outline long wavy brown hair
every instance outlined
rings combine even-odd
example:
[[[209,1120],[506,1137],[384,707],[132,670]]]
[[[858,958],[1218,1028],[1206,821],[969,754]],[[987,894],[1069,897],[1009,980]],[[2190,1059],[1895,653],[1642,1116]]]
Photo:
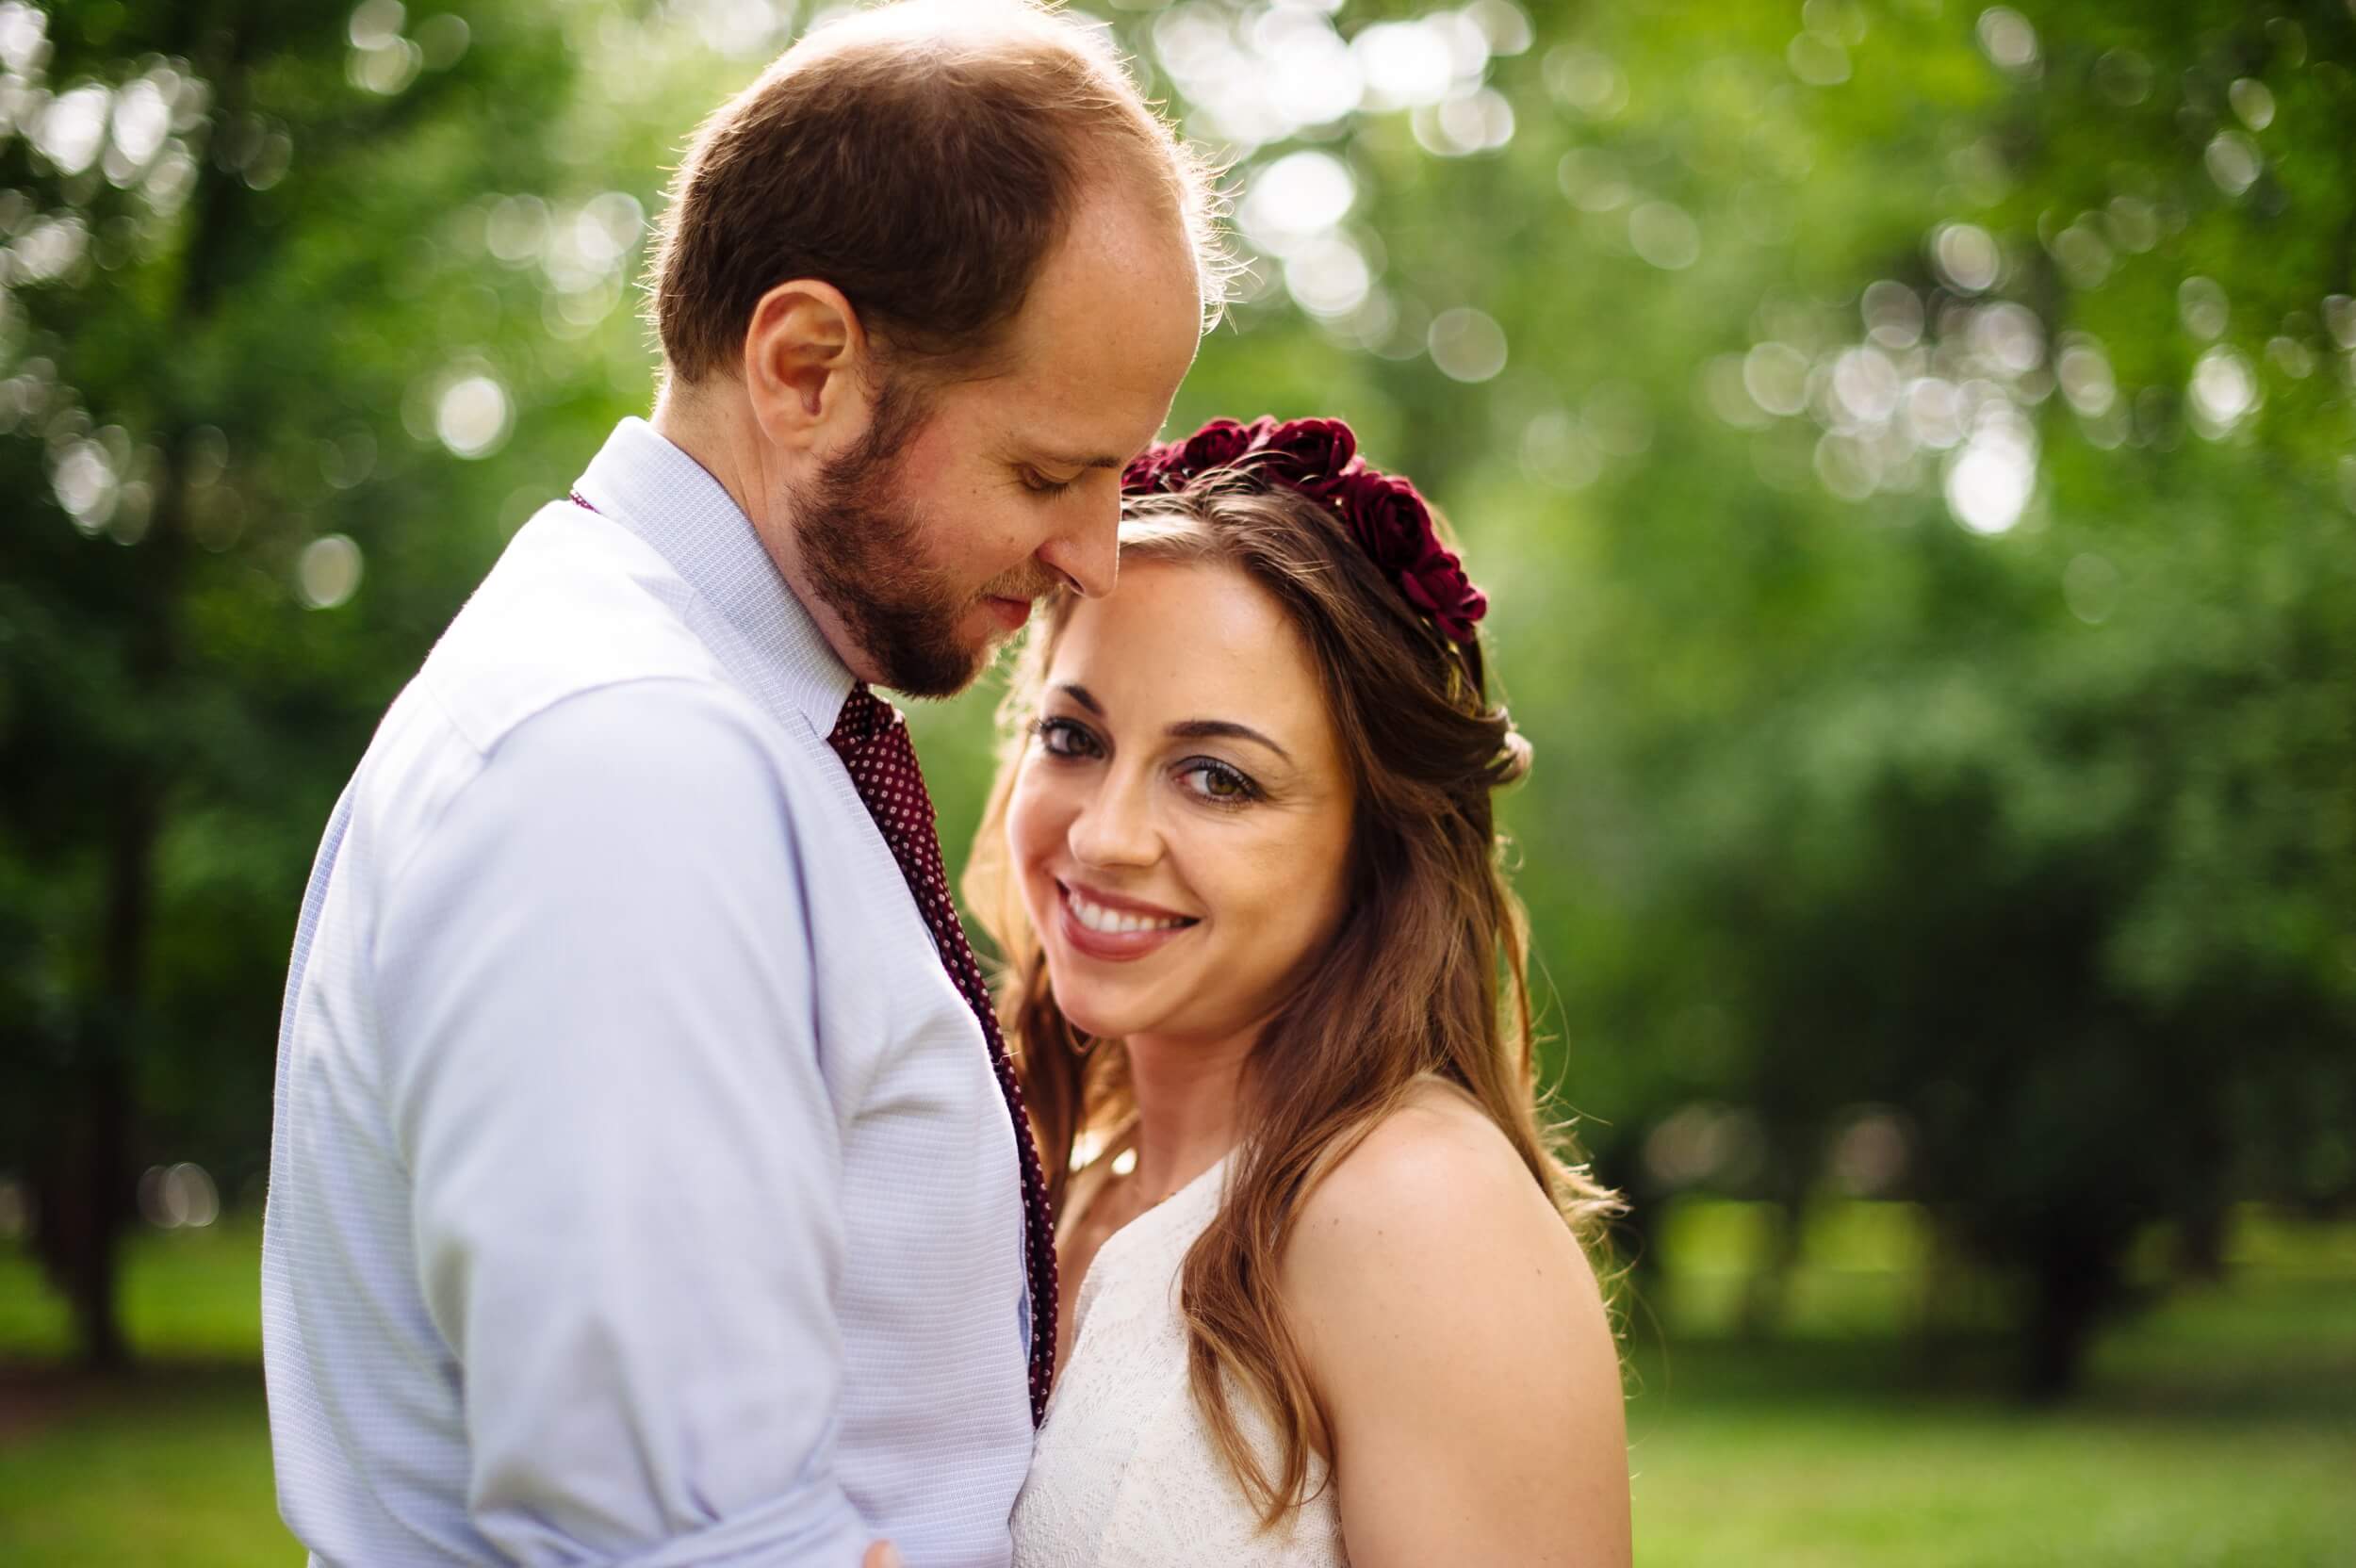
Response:
[[[1542,1123],[1534,1071],[1525,913],[1505,879],[1492,795],[1528,771],[1531,751],[1489,695],[1480,645],[1448,640],[1417,613],[1328,511],[1254,474],[1220,469],[1170,493],[1130,497],[1121,526],[1121,560],[1190,562],[1236,568],[1273,596],[1306,641],[1356,789],[1345,912],[1327,942],[1310,956],[1245,1060],[1238,1150],[1218,1217],[1189,1249],[1181,1274],[1191,1389],[1215,1441],[1267,1526],[1304,1496],[1313,1454],[1331,1462],[1329,1427],[1279,1292],[1279,1260],[1304,1200],[1319,1180],[1431,1073],[1464,1089],[1498,1127],[1583,1245],[1599,1252],[1619,1200],[1577,1165],[1563,1132]],[[1051,655],[1071,606],[1048,605],[1018,661],[1001,710],[1002,761],[963,884],[969,906],[1003,954],[1000,1013],[1022,1074],[1054,1201],[1059,1213],[1078,1144],[1103,1148],[1135,1115],[1123,1042],[1083,1036],[1063,1017],[1005,843],[1005,818]],[[1237,1419],[1237,1388],[1268,1415],[1277,1449],[1272,1467],[1253,1449]]]

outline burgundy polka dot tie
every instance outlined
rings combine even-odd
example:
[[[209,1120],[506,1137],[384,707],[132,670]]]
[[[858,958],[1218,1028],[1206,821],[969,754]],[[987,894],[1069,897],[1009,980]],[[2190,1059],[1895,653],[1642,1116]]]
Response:
[[[979,1020],[996,1075],[1015,1126],[1025,1212],[1025,1233],[1032,1322],[1029,1388],[1034,1423],[1042,1419],[1054,1367],[1057,1309],[1057,1270],[1043,1176],[1023,1103],[990,998],[949,893],[930,801],[911,741],[899,714],[862,684],[853,688],[827,740],[844,761],[859,796],[880,829],[930,929],[949,974]]]

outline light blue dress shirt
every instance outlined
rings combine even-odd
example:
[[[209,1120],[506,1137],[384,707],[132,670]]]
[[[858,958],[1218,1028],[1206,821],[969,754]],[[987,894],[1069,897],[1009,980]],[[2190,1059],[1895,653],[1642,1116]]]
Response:
[[[951,983],[900,872],[826,738],[852,681],[719,483],[635,418],[618,428],[578,485],[596,512],[559,502],[529,521],[388,712],[329,823],[300,918],[281,1030],[263,1278],[266,1365],[281,1512],[318,1563],[369,1568],[445,1563],[852,1568],[872,1538],[892,1537],[912,1567],[1006,1564],[1009,1512],[1031,1453],[1021,1197],[1013,1131],[976,1021]]]

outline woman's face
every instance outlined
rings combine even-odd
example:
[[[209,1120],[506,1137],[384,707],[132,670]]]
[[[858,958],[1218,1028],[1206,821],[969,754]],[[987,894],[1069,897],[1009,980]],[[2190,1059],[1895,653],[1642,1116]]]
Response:
[[[1034,731],[1020,762],[1006,818],[1009,850],[1063,1014],[1090,1036],[1226,1041],[1257,1028],[1340,922],[1353,806],[1350,778],[1306,646],[1274,598],[1231,565],[1148,562],[1123,565],[1116,592],[1075,606],[1054,648]]]

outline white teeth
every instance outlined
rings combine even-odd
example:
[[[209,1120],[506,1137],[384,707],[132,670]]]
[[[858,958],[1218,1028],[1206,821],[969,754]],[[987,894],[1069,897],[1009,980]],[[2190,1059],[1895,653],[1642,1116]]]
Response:
[[[1089,930],[1105,933],[1129,933],[1174,928],[1188,923],[1184,918],[1152,918],[1126,911],[1119,911],[1094,904],[1079,894],[1067,890],[1072,908],[1079,923]]]

